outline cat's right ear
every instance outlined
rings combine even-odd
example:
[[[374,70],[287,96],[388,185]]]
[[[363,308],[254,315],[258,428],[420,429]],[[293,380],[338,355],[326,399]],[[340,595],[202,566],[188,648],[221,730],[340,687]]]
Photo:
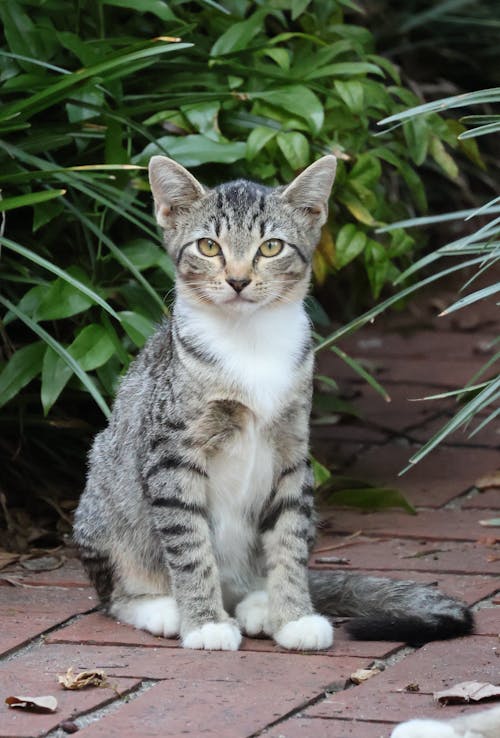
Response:
[[[180,210],[189,208],[192,203],[207,194],[206,190],[190,172],[172,159],[162,156],[153,156],[149,163],[149,179],[154,200],[156,220],[161,227],[166,229],[175,225],[175,214]]]

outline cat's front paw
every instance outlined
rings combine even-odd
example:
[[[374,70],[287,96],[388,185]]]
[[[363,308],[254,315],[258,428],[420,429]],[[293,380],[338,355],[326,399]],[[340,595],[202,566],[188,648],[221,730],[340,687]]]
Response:
[[[271,631],[269,621],[269,598],[267,592],[261,590],[250,593],[236,606],[235,615],[239,625],[244,633],[249,636],[257,636],[263,634],[271,635]]]
[[[237,650],[241,642],[241,634],[238,628],[233,624],[229,622],[224,622],[220,623],[207,623],[191,631],[184,636],[182,640],[183,647],[194,649],[217,650]]]
[[[329,621],[321,615],[314,614],[308,615],[287,623],[278,630],[273,636],[277,644],[287,649],[300,650],[318,650],[325,649],[331,646],[333,642],[333,628]]]

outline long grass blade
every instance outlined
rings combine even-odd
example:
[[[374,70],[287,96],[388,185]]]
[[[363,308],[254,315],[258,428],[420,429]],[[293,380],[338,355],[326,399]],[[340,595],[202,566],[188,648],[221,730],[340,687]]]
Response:
[[[409,286],[383,301],[376,306],[335,331],[318,344],[315,348],[316,353],[330,347],[343,336],[348,334],[368,323],[373,322],[375,318],[386,310],[387,308],[428,284],[457,271],[481,263],[483,257],[478,257],[453,266],[430,276],[413,285]]]
[[[474,414],[479,409],[496,394],[500,391],[500,376],[494,380],[455,414],[455,416],[447,423],[426,443],[422,447],[419,451],[410,458],[409,465],[400,473],[402,474],[422,459],[445,438],[470,419]]]
[[[13,241],[4,237],[0,237],[0,244],[5,247],[26,258],[32,262],[51,272],[70,284],[98,304],[116,320],[120,321],[120,317],[102,297],[93,290],[72,276],[66,271],[58,267],[29,249]]]
[[[390,396],[378,381],[356,360],[338,347],[334,345],[329,348],[370,385],[377,393],[381,395],[386,402],[390,402],[391,400]]]
[[[28,327],[36,334],[62,358],[84,385],[106,417],[110,416],[110,410],[106,402],[94,383],[81,366],[58,341],[27,315],[21,311],[9,300],[0,295],[0,301],[6,308],[12,312]]]

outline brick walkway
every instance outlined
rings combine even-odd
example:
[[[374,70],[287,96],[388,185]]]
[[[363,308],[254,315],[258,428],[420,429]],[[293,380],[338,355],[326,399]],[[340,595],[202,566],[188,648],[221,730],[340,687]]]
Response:
[[[295,738],[387,738],[396,722],[416,716],[449,717],[478,707],[437,707],[431,693],[466,679],[498,683],[500,668],[500,621],[498,529],[482,527],[478,521],[499,515],[499,489],[476,490],[475,481],[498,468],[498,428],[490,427],[470,441],[460,431],[403,478],[397,476],[414,450],[442,424],[453,408],[450,402],[408,403],[408,399],[460,386],[483,363],[491,326],[479,317],[474,326],[457,324],[446,318],[439,331],[426,329],[413,333],[379,333],[377,326],[364,329],[341,344],[354,356],[367,360],[393,398],[388,405],[331,353],[320,356],[320,371],[337,377],[344,393],[362,414],[363,419],[348,425],[314,425],[314,450],[320,459],[336,466],[340,474],[400,488],[419,511],[417,517],[394,509],[365,514],[352,509],[322,508],[323,523],[317,549],[336,548],[313,554],[310,565],[387,574],[394,577],[437,583],[448,593],[463,599],[475,607],[477,624],[474,636],[412,649],[400,643],[349,641],[340,623],[332,650],[318,654],[287,653],[267,641],[246,639],[239,653],[191,652],[180,649],[175,641],[163,640],[113,622],[96,612],[96,598],[74,557],[56,571],[30,573],[14,565],[0,572],[0,738],[67,735],[59,726],[70,720],[85,738],[192,736]],[[62,691],[56,677],[71,666],[77,669],[104,668],[114,688]],[[9,695],[39,695],[54,694],[60,703],[56,714],[31,714],[8,708],[2,701]],[[357,687],[350,681],[351,673],[376,663],[383,671]],[[344,559],[341,564],[317,562],[326,556]],[[414,322],[422,327],[422,314]]]

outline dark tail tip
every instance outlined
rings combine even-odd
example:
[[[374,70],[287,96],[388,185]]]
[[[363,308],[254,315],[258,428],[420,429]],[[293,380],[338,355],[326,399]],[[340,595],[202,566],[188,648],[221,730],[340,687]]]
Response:
[[[473,615],[469,609],[464,607],[460,617],[442,614],[433,616],[427,619],[417,616],[393,616],[385,614],[355,618],[348,622],[346,629],[351,637],[358,640],[374,640],[401,641],[413,646],[420,646],[430,641],[448,639],[468,635],[473,631],[474,625]]]

